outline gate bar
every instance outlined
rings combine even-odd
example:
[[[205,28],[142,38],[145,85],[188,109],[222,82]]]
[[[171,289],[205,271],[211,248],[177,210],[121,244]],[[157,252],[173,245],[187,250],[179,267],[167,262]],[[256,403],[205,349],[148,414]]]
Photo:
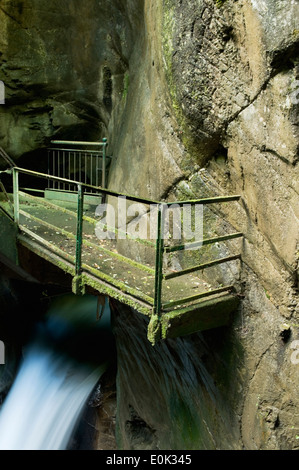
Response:
[[[19,174],[18,169],[14,167],[13,170],[13,191],[14,211],[14,219],[16,224],[19,224]]]

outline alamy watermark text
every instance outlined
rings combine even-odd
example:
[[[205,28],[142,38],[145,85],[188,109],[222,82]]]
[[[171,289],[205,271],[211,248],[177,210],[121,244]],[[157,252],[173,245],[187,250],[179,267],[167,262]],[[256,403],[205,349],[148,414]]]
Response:
[[[118,197],[116,206],[108,203],[98,205],[95,214],[101,220],[96,224],[95,233],[98,239],[102,240],[107,239],[115,239],[117,234],[117,239],[135,238],[156,240],[158,235],[158,212],[161,211],[161,231],[160,235],[162,239],[183,240],[197,242],[197,248],[199,248],[203,238],[203,204],[197,204],[193,205],[189,204],[158,205],[158,204],[145,205],[141,203],[133,203],[128,205],[128,200],[124,197]]]

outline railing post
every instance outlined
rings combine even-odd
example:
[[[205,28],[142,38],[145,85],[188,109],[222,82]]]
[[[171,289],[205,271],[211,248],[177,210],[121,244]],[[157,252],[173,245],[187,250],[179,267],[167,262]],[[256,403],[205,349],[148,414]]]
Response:
[[[14,220],[16,224],[19,224],[19,173],[17,169],[13,168],[13,191],[14,211]]]
[[[106,153],[107,139],[105,138],[103,138],[103,142],[102,159],[102,187],[105,188],[106,186]]]
[[[84,295],[84,286],[82,282],[82,250],[83,228],[83,218],[84,196],[84,191],[81,184],[78,184],[78,195],[77,218],[76,243],[76,248],[75,271],[75,276],[73,280],[73,292],[77,295]]]
[[[155,275],[155,293],[154,300],[155,298],[154,309],[154,313],[160,317],[161,309],[162,288],[163,264],[164,239],[164,206],[163,204],[158,207],[157,234],[156,247],[156,252]]]
[[[153,314],[151,318],[150,323],[148,327],[148,337],[149,341],[153,344],[161,338],[161,316],[162,294],[163,266],[164,242],[164,226],[165,218],[164,214],[166,205],[164,204],[158,205],[157,224],[156,256],[155,265],[155,284]]]

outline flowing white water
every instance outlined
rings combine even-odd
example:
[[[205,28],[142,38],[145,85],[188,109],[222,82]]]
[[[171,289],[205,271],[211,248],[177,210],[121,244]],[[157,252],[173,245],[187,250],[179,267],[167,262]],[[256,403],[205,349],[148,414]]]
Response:
[[[8,395],[0,412],[0,450],[62,450],[66,449],[84,406],[90,394],[107,367],[107,361],[97,365],[76,360],[69,355],[64,354],[61,349],[56,350],[46,341],[43,335],[25,350],[24,358],[14,383]]]

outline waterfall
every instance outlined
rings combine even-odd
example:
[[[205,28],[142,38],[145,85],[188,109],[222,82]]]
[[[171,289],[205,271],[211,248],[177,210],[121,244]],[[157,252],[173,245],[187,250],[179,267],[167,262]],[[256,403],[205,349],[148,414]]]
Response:
[[[35,336],[24,351],[24,356],[15,380],[12,386],[0,412],[0,450],[62,450],[66,449],[85,404],[89,396],[102,375],[107,368],[109,357],[112,351],[111,344],[112,335],[109,327],[107,318],[109,311],[106,304],[103,317],[100,321],[96,321],[96,298],[89,296],[85,298],[78,298],[74,296],[63,296],[49,311],[45,322],[38,326]]]

